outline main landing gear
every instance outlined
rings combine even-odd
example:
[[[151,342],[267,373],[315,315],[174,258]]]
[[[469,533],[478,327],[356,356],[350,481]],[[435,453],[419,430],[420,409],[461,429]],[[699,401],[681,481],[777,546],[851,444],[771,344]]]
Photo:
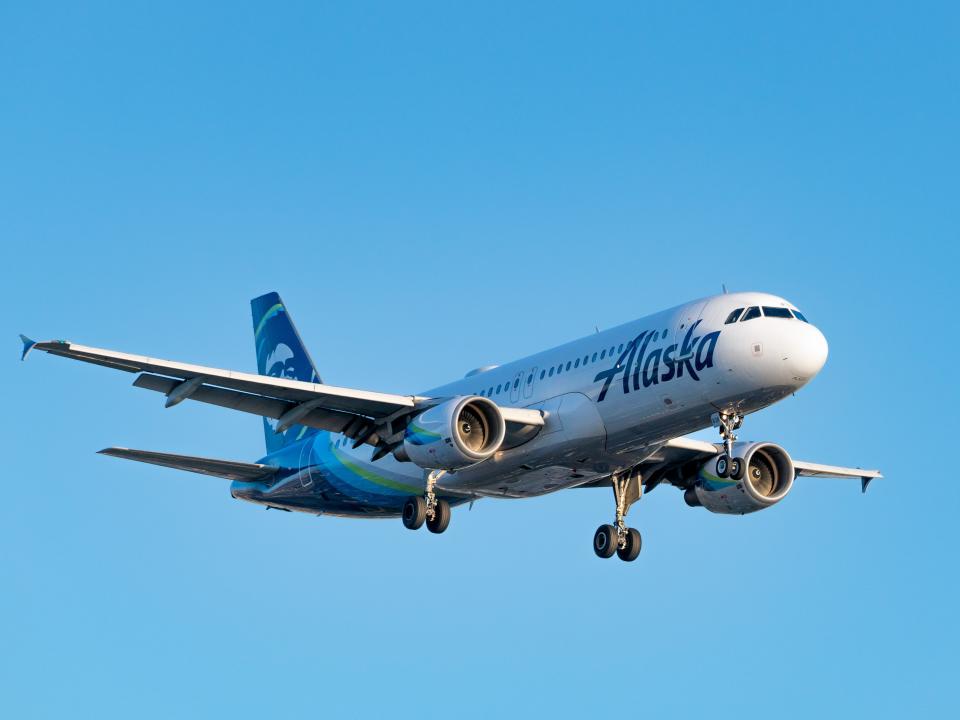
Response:
[[[445,474],[445,471],[431,471],[427,476],[426,490],[424,496],[411,497],[405,502],[402,512],[402,520],[405,527],[412,530],[418,530],[425,522],[429,531],[436,534],[443,533],[447,528],[451,519],[451,507],[447,501],[436,497],[434,490],[436,481]]]
[[[613,525],[606,524],[599,527],[594,536],[593,546],[595,554],[602,558],[610,558],[616,553],[621,560],[630,562],[637,558],[642,548],[642,538],[638,530],[625,526],[625,517],[631,505],[641,498],[642,492],[642,477],[638,471],[632,471],[624,475],[615,475],[611,478],[616,506],[616,519]]]
[[[715,469],[717,477],[724,478],[730,477],[736,480],[742,480],[747,470],[742,458],[733,458],[733,445],[737,438],[735,431],[741,427],[744,417],[736,413],[721,413],[716,416],[720,434],[724,441],[725,453],[717,459]]]

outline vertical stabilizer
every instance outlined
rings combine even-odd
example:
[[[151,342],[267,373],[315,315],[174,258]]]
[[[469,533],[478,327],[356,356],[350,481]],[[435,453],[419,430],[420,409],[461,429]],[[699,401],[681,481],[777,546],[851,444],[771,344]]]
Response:
[[[261,375],[299,380],[307,382],[322,382],[282,300],[275,291],[256,298],[251,301],[255,345],[258,371]],[[316,431],[301,425],[294,425],[282,433],[276,433],[277,419],[263,418],[267,452],[272,453]]]

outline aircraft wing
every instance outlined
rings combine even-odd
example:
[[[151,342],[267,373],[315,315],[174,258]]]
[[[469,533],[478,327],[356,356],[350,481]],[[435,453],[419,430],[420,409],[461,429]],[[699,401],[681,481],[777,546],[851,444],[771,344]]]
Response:
[[[232,480],[249,481],[265,480],[275,474],[279,468],[267,465],[245,463],[193,456],[189,456],[116,447],[99,450],[100,454],[183,470]]]
[[[724,451],[722,445],[684,437],[679,437],[668,441],[641,463],[640,471],[644,478],[644,485],[650,490],[661,482],[689,470],[689,466],[703,462]],[[797,477],[819,477],[860,479],[863,493],[872,480],[883,476],[879,471],[819,464],[800,460],[793,460]],[[608,486],[610,482],[608,477],[581,487],[600,486]]]
[[[167,397],[166,406],[170,407],[188,399],[221,406],[277,420],[277,433],[296,424],[344,434],[353,439],[355,447],[365,443],[378,447],[374,460],[384,455],[402,439],[407,418],[440,401],[434,398],[382,393],[227,370],[165,360],[80,345],[63,340],[35,342],[21,335],[24,346],[22,359],[34,350],[137,374],[133,385],[162,393]],[[511,433],[520,436],[544,424],[542,413],[535,410],[502,407],[501,411],[506,422],[509,441]]]

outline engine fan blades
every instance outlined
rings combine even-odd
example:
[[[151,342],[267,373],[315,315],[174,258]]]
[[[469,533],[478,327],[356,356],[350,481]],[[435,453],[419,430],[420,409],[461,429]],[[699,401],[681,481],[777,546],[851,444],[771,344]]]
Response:
[[[487,443],[487,439],[489,434],[485,419],[471,408],[467,407],[462,411],[457,425],[460,438],[464,445],[473,452],[481,452]]]
[[[776,471],[774,467],[766,457],[760,454],[756,454],[752,459],[750,465],[750,477],[751,483],[758,494],[768,497],[774,493],[777,485]]]

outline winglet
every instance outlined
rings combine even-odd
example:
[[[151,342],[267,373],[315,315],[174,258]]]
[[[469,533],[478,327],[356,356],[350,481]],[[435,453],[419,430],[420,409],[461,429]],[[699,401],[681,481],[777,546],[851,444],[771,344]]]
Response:
[[[875,477],[869,476],[861,477],[861,482],[862,494],[865,494],[869,485],[874,478]]]
[[[19,335],[23,346],[21,358],[21,362],[25,360],[30,352],[34,347],[38,343],[22,334]]]

